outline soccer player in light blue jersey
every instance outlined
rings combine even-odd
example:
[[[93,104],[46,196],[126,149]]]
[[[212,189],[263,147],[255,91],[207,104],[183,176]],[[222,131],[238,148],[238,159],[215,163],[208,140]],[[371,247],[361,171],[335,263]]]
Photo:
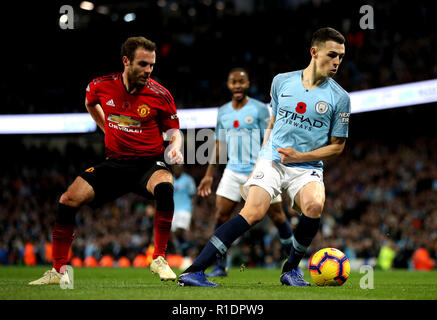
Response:
[[[303,70],[277,75],[273,80],[271,90],[271,102],[273,112],[269,126],[271,130],[264,140],[264,144],[252,175],[244,186],[248,199],[240,213],[217,229],[208,243],[193,263],[178,279],[178,285],[207,286],[218,286],[205,277],[204,271],[215,259],[215,255],[225,253],[234,240],[243,234],[264,217],[272,199],[283,189],[290,195],[292,205],[302,213],[293,235],[290,255],[282,270],[280,283],[290,286],[310,286],[299,274],[297,268],[308,247],[317,233],[325,200],[325,189],[323,181],[323,160],[335,158],[342,153],[348,134],[348,127],[350,111],[350,97],[331,77],[336,73],[345,53],[344,36],[333,28],[323,28],[316,31],[313,35],[310,52],[311,56],[310,64]]]
[[[208,166],[206,173],[198,187],[198,195],[203,196],[211,195],[211,187],[216,167],[221,162],[220,155],[227,155],[227,164],[216,192],[216,229],[230,219],[236,206],[241,200],[240,187],[246,182],[256,163],[264,134],[270,119],[270,112],[265,104],[246,95],[250,85],[248,74],[243,68],[235,68],[230,71],[227,82],[228,88],[232,95],[232,100],[219,108],[217,119],[216,136],[215,161]],[[267,213],[278,230],[280,241],[288,255],[291,248],[292,230],[282,209],[281,195],[277,194],[272,200]],[[227,276],[226,265],[226,258],[224,254],[221,258],[217,259],[215,268],[206,276]]]
[[[172,171],[174,176],[174,214],[171,227],[172,233],[172,241],[175,247],[176,252],[185,256],[189,248],[189,244],[187,241],[187,234],[190,230],[192,217],[193,201],[193,197],[196,193],[196,185],[193,177],[186,173],[182,164],[173,165]]]

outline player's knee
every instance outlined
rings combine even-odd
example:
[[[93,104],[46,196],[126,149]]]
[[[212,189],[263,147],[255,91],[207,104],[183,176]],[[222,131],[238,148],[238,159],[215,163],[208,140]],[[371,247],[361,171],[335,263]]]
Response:
[[[265,214],[261,209],[256,207],[252,207],[248,208],[244,207],[241,211],[240,214],[249,224],[250,225],[252,226],[259,222],[264,218]]]
[[[173,201],[174,188],[172,184],[168,182],[164,182],[157,184],[154,189],[154,197],[156,201],[157,209],[157,210],[164,211],[174,211],[174,199]]]
[[[71,207],[79,207],[82,205],[82,201],[77,197],[69,191],[66,191],[66,192],[62,194],[59,200],[59,204],[60,204]]]
[[[306,216],[313,218],[320,218],[322,214],[323,208],[323,203],[316,201],[311,201],[304,205],[303,212]]]

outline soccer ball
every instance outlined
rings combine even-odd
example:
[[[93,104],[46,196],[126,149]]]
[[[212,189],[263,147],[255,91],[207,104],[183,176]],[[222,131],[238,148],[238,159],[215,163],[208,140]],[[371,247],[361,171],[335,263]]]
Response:
[[[350,274],[350,263],[346,255],[340,250],[333,248],[325,248],[318,251],[311,256],[309,260],[309,270],[311,278],[317,286],[340,286],[347,280]]]

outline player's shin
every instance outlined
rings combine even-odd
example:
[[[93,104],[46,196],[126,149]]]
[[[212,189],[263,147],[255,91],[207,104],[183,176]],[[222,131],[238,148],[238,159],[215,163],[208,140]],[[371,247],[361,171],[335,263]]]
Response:
[[[288,221],[286,220],[285,222],[276,224],[274,225],[277,227],[281,244],[287,254],[289,254],[292,246],[292,239],[293,233],[290,225]]]
[[[292,244],[289,257],[287,261],[283,267],[282,272],[286,272],[297,268],[301,260],[304,256],[307,248],[311,243],[313,239],[316,235],[318,231],[320,224],[320,218],[312,218],[305,216],[303,213],[300,218],[299,222],[294,232],[292,239]]]
[[[174,202],[173,198],[174,188],[171,183],[165,182],[157,185],[154,190],[154,194],[156,201],[156,211],[154,219],[154,228],[155,234],[153,259],[155,259],[159,256],[165,257],[165,254],[170,236],[171,230],[171,226],[174,213]]]
[[[217,258],[217,257],[225,254],[230,246],[234,241],[248,230],[250,229],[250,226],[246,220],[239,214],[238,214],[218,228],[214,233],[207,244],[193,263],[184,273],[191,272],[203,271],[211,265]]]
[[[76,212],[78,211],[78,208],[72,207],[59,203],[54,227],[52,235],[53,243],[52,248],[53,262],[53,266],[59,273],[62,267],[68,263],[68,256],[72,242],[74,237],[75,219]]]
[[[223,269],[224,271],[226,268],[226,261],[227,257],[226,251],[225,253],[221,255],[221,256],[217,258],[214,264],[219,267]],[[223,223],[217,223],[214,230],[217,230],[222,224]]]

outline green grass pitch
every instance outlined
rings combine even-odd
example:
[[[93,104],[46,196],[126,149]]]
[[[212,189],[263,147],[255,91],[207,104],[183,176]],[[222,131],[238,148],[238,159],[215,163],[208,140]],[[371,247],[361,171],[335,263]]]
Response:
[[[237,268],[230,270],[230,275],[226,278],[213,278],[221,286],[216,288],[178,287],[176,282],[163,282],[148,269],[126,268],[74,268],[74,289],[61,289],[59,285],[41,286],[29,286],[27,283],[40,277],[49,267],[1,266],[0,271],[0,300],[124,300],[276,300],[426,300],[437,300],[437,271],[427,272],[415,272],[404,270],[382,271],[374,270],[374,289],[360,289],[360,279],[365,275],[354,271],[342,287],[318,287],[313,284],[311,287],[297,288],[282,286],[279,281],[280,270],[257,269],[247,268],[243,271]],[[311,282],[307,269],[304,278]],[[175,270],[178,275],[181,270]]]

